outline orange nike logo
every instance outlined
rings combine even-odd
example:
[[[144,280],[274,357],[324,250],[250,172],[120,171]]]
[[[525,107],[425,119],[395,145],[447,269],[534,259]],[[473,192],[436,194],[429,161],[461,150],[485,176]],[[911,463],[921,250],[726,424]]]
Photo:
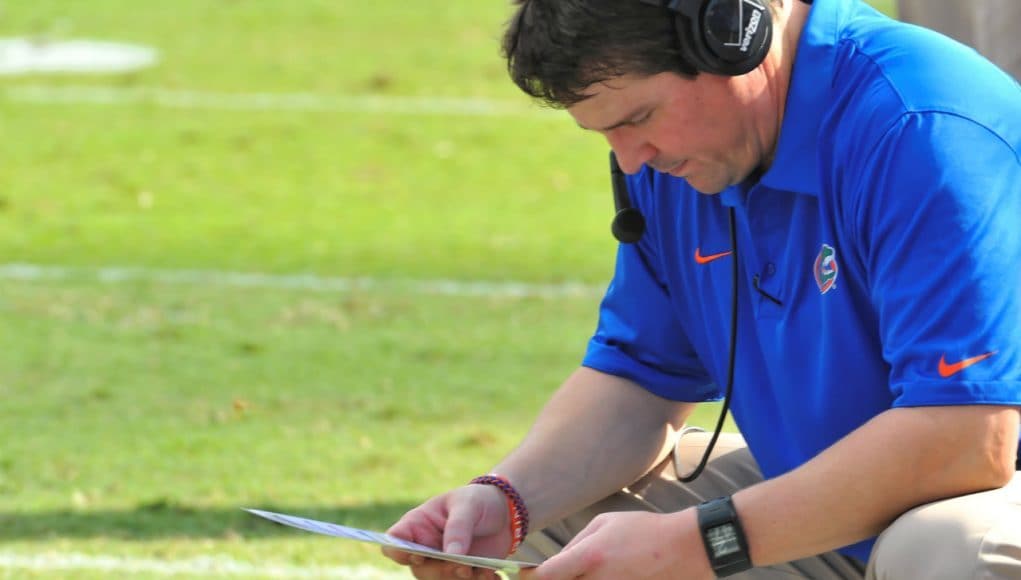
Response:
[[[938,367],[938,371],[941,377],[947,378],[959,372],[996,354],[996,350],[988,353],[965,359],[955,363],[948,364],[945,359],[945,355],[941,357]]]
[[[700,248],[697,248],[694,255],[694,258],[697,264],[703,265],[711,262],[718,259],[731,255],[733,251],[728,251],[710,255],[706,256],[701,255]]]

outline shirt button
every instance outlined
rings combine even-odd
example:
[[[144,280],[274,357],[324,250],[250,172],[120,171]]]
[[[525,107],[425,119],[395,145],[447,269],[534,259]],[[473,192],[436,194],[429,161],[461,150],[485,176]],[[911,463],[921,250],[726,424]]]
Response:
[[[765,267],[765,275],[767,276],[771,276],[775,274],[776,272],[776,268],[774,264],[772,263],[767,263]]]

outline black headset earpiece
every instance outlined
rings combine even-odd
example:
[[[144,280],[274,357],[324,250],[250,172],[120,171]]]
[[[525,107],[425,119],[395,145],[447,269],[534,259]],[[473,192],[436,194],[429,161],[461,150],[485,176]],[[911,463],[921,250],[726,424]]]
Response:
[[[717,75],[736,76],[745,74],[753,70],[762,62],[769,50],[772,37],[772,16],[766,0],[639,0],[644,3],[666,8],[673,13],[677,40],[682,57],[701,71]]]
[[[615,216],[611,224],[611,231],[613,235],[619,242],[628,244],[637,242],[643,235],[645,228],[645,219],[639,210],[631,205],[630,198],[625,176],[616,159],[615,154],[611,151],[609,155],[612,187],[615,207]]]

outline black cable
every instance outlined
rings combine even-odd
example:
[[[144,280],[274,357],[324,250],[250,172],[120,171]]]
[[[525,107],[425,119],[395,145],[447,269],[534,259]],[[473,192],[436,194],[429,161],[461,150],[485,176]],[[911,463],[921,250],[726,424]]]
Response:
[[[738,306],[738,247],[737,243],[735,209],[729,208],[729,230],[732,253],[731,257],[732,261],[731,272],[732,276],[731,313],[729,355],[726,390],[722,409],[714,432],[698,465],[690,475],[680,478],[681,483],[691,483],[701,474],[705,467],[720,435],[728,412],[733,389],[736,349]]]

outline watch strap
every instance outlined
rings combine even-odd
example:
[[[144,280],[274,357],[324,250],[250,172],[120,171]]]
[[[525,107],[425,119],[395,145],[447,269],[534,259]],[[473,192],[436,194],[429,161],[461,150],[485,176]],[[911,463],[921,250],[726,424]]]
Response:
[[[752,568],[747,540],[731,498],[727,496],[711,500],[698,505],[697,510],[698,522],[703,542],[712,568],[718,577],[726,577]]]

